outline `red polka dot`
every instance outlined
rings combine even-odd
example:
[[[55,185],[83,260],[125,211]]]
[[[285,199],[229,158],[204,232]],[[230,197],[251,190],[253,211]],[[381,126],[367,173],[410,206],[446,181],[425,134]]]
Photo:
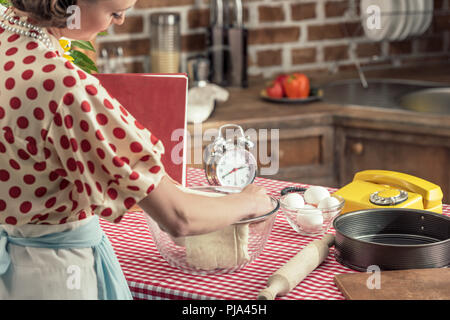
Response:
[[[75,171],[77,168],[76,160],[73,158],[69,158],[67,161],[67,168],[71,171]]]
[[[12,90],[15,86],[15,80],[12,78],[8,78],[5,82],[5,88],[8,90]]]
[[[55,87],[55,82],[53,80],[49,79],[48,79],[44,81],[43,86],[46,91],[52,91]]]
[[[28,127],[29,123],[28,119],[26,117],[22,116],[18,118],[17,123],[18,127],[22,129],[26,129]]]
[[[128,189],[132,191],[138,191],[141,189],[137,186],[127,186],[127,190]]]
[[[19,197],[21,193],[21,189],[19,187],[15,186],[9,189],[9,194],[11,198],[17,198]]]
[[[101,131],[99,130],[97,130],[95,134],[97,139],[101,141],[103,141],[105,139]]]
[[[51,113],[55,114],[57,110],[58,106],[58,103],[52,100],[53,101],[50,101],[49,105],[49,109]]]
[[[38,43],[33,41],[32,41],[28,43],[26,47],[29,50],[33,50],[37,48],[38,47]]]
[[[6,147],[5,146],[1,141],[0,144],[0,152],[5,153],[6,151]]]
[[[71,212],[75,211],[78,206],[78,202],[77,201],[73,201],[72,204]]]
[[[43,162],[39,162],[34,164],[33,166],[34,170],[40,172],[45,170],[46,168],[46,163],[44,160]]]
[[[27,149],[30,154],[35,155],[36,155],[38,151],[37,149],[37,145],[36,140],[32,137],[28,137],[27,136],[26,141],[28,141],[27,145]]]
[[[98,91],[95,86],[91,85],[89,85],[85,87],[87,93],[91,95],[95,95],[99,92]]]
[[[108,217],[112,215],[112,210],[111,208],[107,208],[105,209],[101,212],[101,216]]]
[[[65,180],[62,180],[59,186],[60,190],[64,190],[70,183],[68,180],[64,179]]]
[[[48,51],[45,55],[45,58],[49,59],[56,58],[56,53],[54,52],[49,51],[49,53]]]
[[[27,70],[22,73],[22,78],[23,80],[27,80],[31,79],[34,73],[32,70]]]
[[[119,139],[124,139],[126,135],[126,132],[121,128],[115,128],[113,131],[114,136]]]
[[[27,160],[31,157],[30,156],[25,150],[21,149],[19,149],[18,152],[18,156],[23,160]]]
[[[105,152],[102,150],[104,149],[98,148],[97,147],[96,151],[98,155],[101,159],[104,159],[105,157]]]
[[[15,139],[12,131],[11,128],[7,127],[5,127],[2,129],[6,132],[4,132],[4,137],[7,142],[11,144],[13,144],[15,141]]]
[[[128,124],[128,122],[122,115],[120,116],[122,121],[126,124]]]
[[[64,121],[66,128],[71,129],[73,126],[73,117],[70,115],[68,115],[64,117]]]
[[[113,200],[117,199],[118,195],[118,193],[115,189],[111,188],[110,187],[107,191],[108,196]]]
[[[36,99],[38,95],[38,91],[35,88],[31,87],[32,88],[27,89],[26,93],[27,97],[31,100],[35,100]]]
[[[88,161],[87,163],[89,171],[93,174],[94,172],[95,174],[95,166],[93,162],[92,161]]]
[[[149,173],[150,172],[154,174],[158,173],[161,169],[161,167],[156,165],[149,169]]]
[[[133,198],[129,197],[124,200],[124,205],[126,209],[129,209],[136,204],[136,200]]]
[[[65,211],[67,207],[63,205],[64,206],[61,206],[56,209],[55,210],[55,211],[60,212],[64,212]]]
[[[72,138],[71,137],[70,142],[72,149],[73,152],[77,152],[78,148],[78,144],[76,139]]]
[[[76,79],[72,76],[66,76],[63,80],[64,85],[67,87],[73,87],[76,83]]]
[[[77,70],[77,74],[78,72],[79,77],[81,80],[85,80],[87,77],[86,73],[80,70]]]
[[[23,63],[25,64],[29,64],[33,63],[36,59],[36,57],[34,56],[27,56],[27,57],[23,59]]]
[[[81,148],[83,152],[89,152],[91,150],[91,146],[88,140],[82,140],[81,144]]]
[[[70,143],[68,137],[65,135],[63,135],[60,139],[60,144],[62,148],[67,150],[70,146]]]
[[[107,116],[101,113],[99,113],[98,115],[97,113],[96,119],[99,125],[106,125],[108,121],[108,120]]]
[[[72,70],[74,69],[74,65],[69,61],[66,61],[65,63],[65,67],[68,69]]]
[[[10,42],[10,43],[15,41],[20,38],[20,35],[16,34],[11,35],[10,37],[8,37],[7,41]]]
[[[26,175],[23,178],[23,179],[26,184],[30,184],[30,185],[34,183],[35,183],[36,179],[33,175],[28,175],[30,174]]]
[[[154,189],[155,187],[153,183],[147,190],[147,194],[151,193]]]
[[[117,167],[122,167],[124,165],[124,161],[120,158],[117,156],[116,155],[113,159],[113,164]]]
[[[15,65],[14,61],[11,61],[7,62],[4,66],[4,70],[6,71],[10,71]]]
[[[6,218],[5,221],[7,224],[12,225],[16,225],[18,221],[17,220],[15,217],[11,216],[10,216]],[[1,211],[1,207],[0,205],[0,209]],[[0,201],[4,201],[2,200],[0,200]]]
[[[91,188],[89,184],[85,183],[85,189],[88,196],[90,196],[92,192]]]
[[[3,119],[5,115],[5,112],[4,107],[3,109],[0,105],[0,119]]]
[[[83,210],[82,212],[80,212],[78,216],[78,220],[81,220],[86,219],[86,214]]]
[[[54,206],[56,202],[56,197],[53,197],[49,199],[45,202],[45,207],[48,208],[50,208]]]
[[[0,170],[0,181],[1,181],[5,182],[9,180],[10,176],[9,172],[5,170]]]
[[[48,73],[54,71],[56,68],[57,67],[53,64],[49,64],[45,66],[42,69],[43,72]]]
[[[99,182],[94,183],[96,184],[97,191],[98,190],[100,193],[104,192],[102,190],[102,188]]]
[[[157,144],[159,141],[159,140],[156,136],[155,137],[152,133],[150,138],[153,145]]]
[[[77,166],[80,173],[83,174],[84,172],[84,164],[82,162],[78,161],[77,162]]]
[[[114,110],[114,107],[111,102],[107,99],[105,99],[104,102],[104,106],[107,108],[112,110],[113,108]]]
[[[130,147],[131,151],[137,153],[142,152],[143,148],[141,144],[138,142],[134,142],[132,143],[131,143]]]
[[[63,99],[64,104],[68,106],[72,105],[72,104],[74,101],[74,95],[72,93],[69,93],[65,94],[65,95]]]
[[[60,125],[61,127],[63,122],[62,117],[60,113],[56,113],[54,117],[54,122],[56,125],[60,127]]]
[[[47,190],[45,187],[40,187],[36,189],[35,192],[35,196],[39,198],[44,196],[46,194]]]
[[[30,211],[32,207],[32,203],[28,201],[23,202],[20,206],[20,209],[21,213],[25,214],[29,212]]]
[[[109,147],[115,152],[117,151],[117,149],[115,145],[111,143],[109,143]]]
[[[10,101],[10,107],[15,110],[20,108],[22,104],[22,103],[20,99],[16,97],[13,97]]]
[[[76,188],[77,186],[77,191],[78,193],[82,193],[84,191],[84,187],[82,182],[79,180],[75,180],[75,183],[74,181]]]
[[[83,101],[81,105],[81,109],[85,112],[90,112],[91,108],[90,104],[88,103],[90,102],[84,101]]]
[[[89,131],[89,126],[88,122],[84,121],[86,120],[81,120],[80,123],[80,127],[82,131],[87,132]]]
[[[11,56],[17,53],[18,52],[18,48],[14,47],[9,49],[8,49],[5,54],[7,55],[5,56]]]
[[[11,167],[16,170],[20,170],[21,168],[18,162],[12,159],[9,162]]]
[[[129,175],[130,180],[137,180],[139,177],[139,173],[135,171],[133,171],[130,175],[130,177]]]

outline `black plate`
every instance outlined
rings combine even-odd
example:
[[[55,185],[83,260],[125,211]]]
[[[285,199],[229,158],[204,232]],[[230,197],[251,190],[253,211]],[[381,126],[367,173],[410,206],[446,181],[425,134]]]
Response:
[[[285,98],[272,98],[268,96],[265,89],[260,92],[260,98],[268,102],[280,104],[291,104],[289,105],[304,104],[314,102],[322,100],[323,94],[323,93],[322,89],[316,88],[312,88],[310,92],[310,96],[306,98],[297,99]]]
[[[427,268],[440,268],[450,266],[450,217],[424,210],[406,209],[371,209],[352,212],[341,215],[334,220],[333,226],[336,231],[335,242],[335,255],[338,262],[353,269],[360,271],[366,271],[369,266],[376,265],[382,270],[416,269]]]

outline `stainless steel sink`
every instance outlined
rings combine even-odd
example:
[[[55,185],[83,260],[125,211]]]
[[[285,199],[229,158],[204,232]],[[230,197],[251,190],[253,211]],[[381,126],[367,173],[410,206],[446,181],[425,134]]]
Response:
[[[347,105],[354,105],[393,109],[435,114],[450,114],[450,87],[440,83],[391,79],[369,79],[367,89],[362,86],[360,79],[350,79],[332,82],[323,87],[323,97],[325,102]]]

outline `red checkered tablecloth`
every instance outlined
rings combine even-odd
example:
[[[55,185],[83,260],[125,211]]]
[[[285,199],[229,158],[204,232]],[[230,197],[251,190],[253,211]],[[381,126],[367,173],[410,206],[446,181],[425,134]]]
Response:
[[[228,274],[203,276],[186,274],[168,264],[160,255],[153,241],[146,222],[142,212],[129,212],[122,220],[120,224],[113,224],[101,219],[102,228],[108,236],[114,248],[134,298],[139,299],[218,299],[249,300],[255,299],[260,291],[265,288],[268,277],[303,248],[311,241],[320,238],[302,236],[295,232],[289,225],[283,214],[278,214],[271,234],[262,253],[257,259],[240,271]],[[333,278],[335,274],[357,272],[339,264],[334,257],[334,248],[332,247],[329,255],[325,261],[286,296],[276,299],[325,299],[338,300],[345,299],[334,283]],[[288,186],[306,186],[296,183],[259,178],[254,183],[265,187],[274,196],[278,197],[282,189]],[[188,186],[194,186],[207,185],[203,170],[195,169],[188,169]],[[444,214],[450,214],[450,206],[444,206]],[[334,229],[330,229],[329,233],[334,233]]]

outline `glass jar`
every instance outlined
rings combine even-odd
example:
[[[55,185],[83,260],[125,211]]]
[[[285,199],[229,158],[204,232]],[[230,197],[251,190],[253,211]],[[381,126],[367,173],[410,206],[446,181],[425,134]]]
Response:
[[[150,16],[151,24],[150,32],[151,42],[151,50],[150,54],[151,58],[151,73],[176,73],[180,72],[180,45],[181,41],[180,28],[180,14],[174,13],[160,12],[162,13],[155,13]]]

